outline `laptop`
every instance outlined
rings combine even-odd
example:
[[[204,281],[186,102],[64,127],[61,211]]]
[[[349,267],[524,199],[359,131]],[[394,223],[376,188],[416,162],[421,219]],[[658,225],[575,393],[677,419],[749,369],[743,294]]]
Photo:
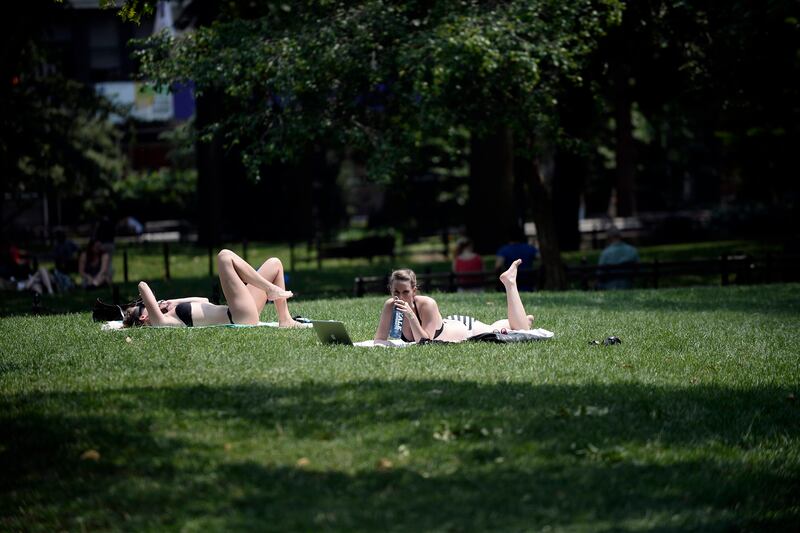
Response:
[[[346,330],[343,322],[332,320],[312,320],[313,327],[321,343],[326,344],[333,344],[354,345]]]

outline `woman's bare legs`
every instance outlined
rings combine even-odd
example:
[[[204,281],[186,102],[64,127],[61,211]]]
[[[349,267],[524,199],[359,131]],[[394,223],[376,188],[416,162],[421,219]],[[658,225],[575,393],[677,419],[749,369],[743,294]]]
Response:
[[[270,299],[285,299],[292,296],[292,293],[266,279],[240,257],[230,250],[221,250],[218,255],[217,262],[221,286],[235,323],[250,324],[256,324],[259,319],[260,311],[251,293],[249,286],[256,287],[263,291],[266,297]]]
[[[263,278],[280,288],[285,290],[284,269],[281,260],[274,257],[266,260],[257,271]],[[288,309],[288,303],[286,298],[278,298],[274,300],[276,310],[278,317],[279,326],[284,327],[292,327],[300,324],[293,320]],[[256,305],[259,314],[263,309],[268,299],[265,291],[253,285],[248,285],[247,287]]]
[[[529,329],[533,321],[533,316],[527,315],[520,297],[516,282],[517,271],[522,260],[516,259],[509,268],[509,269],[502,273],[499,278],[506,290],[507,303],[508,329],[518,330],[523,329]],[[498,323],[493,324],[495,327]]]
[[[37,272],[40,278],[42,283],[47,291],[50,295],[54,294],[52,285],[48,271],[44,267],[40,267]]]

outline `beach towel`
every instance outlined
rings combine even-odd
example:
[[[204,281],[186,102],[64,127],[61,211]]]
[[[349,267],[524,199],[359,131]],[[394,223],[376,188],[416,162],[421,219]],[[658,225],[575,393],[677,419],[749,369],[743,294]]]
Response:
[[[202,326],[194,326],[190,328],[163,326],[160,328],[173,329],[190,329],[213,328],[241,328],[264,327],[279,327],[279,322],[260,322],[254,325],[232,324],[221,324]],[[121,320],[115,321],[108,321],[102,324],[101,330],[105,331],[125,329]],[[294,329],[308,328],[312,327],[312,323],[302,323]],[[159,328],[158,326],[146,326],[149,328]],[[127,328],[131,330],[136,328]]]
[[[549,339],[554,337],[554,333],[542,328],[530,330],[509,330],[505,333],[496,332],[480,334],[469,338],[464,341],[475,342],[510,343],[537,341]],[[372,340],[363,341],[354,343],[355,346],[366,347],[370,348],[375,347],[395,348],[400,347],[406,347],[418,344],[426,344],[430,343],[443,344],[460,344],[449,342],[432,340],[422,343],[410,342],[406,342],[396,339],[390,339],[384,343],[376,343]]]

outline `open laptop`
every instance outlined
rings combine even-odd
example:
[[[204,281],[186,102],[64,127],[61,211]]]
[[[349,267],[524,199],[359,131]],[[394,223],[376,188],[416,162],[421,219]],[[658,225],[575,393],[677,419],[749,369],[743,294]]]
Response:
[[[346,330],[343,322],[332,320],[312,320],[313,327],[321,343],[326,344],[335,344],[354,345]]]

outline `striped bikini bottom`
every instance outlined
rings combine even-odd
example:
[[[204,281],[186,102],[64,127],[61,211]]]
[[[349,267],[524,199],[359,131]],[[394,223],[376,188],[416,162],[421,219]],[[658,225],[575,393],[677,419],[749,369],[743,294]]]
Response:
[[[476,323],[482,323],[473,317],[464,315],[449,315],[445,319],[461,322],[466,326],[468,330],[468,335],[473,335],[473,328]]]

